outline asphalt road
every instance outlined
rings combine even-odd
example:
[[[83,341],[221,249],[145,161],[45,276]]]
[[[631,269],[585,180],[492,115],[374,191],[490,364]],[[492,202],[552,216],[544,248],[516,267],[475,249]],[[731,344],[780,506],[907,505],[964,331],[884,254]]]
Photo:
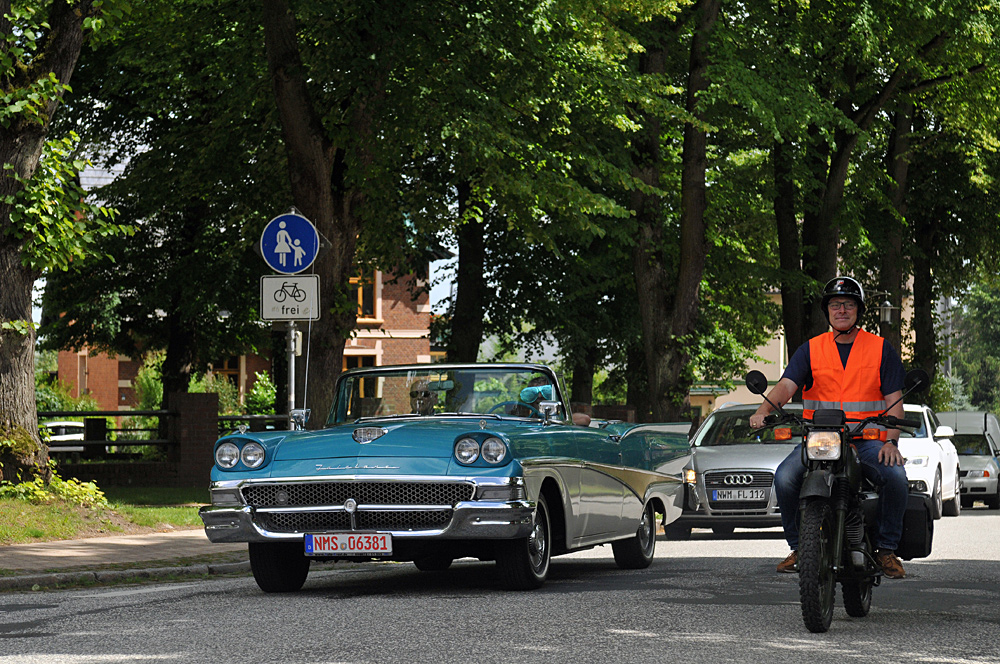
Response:
[[[554,559],[550,581],[539,591],[515,593],[499,590],[492,564],[462,561],[443,573],[423,573],[406,563],[336,564],[313,570],[303,591],[290,595],[264,595],[248,577],[66,591],[6,593],[0,597],[0,663],[167,662],[550,662],[838,662],[886,663],[919,662],[977,664],[1000,660],[1000,513],[980,509],[937,521],[933,556],[907,563],[908,578],[876,587],[872,611],[866,619],[849,618],[839,604],[829,633],[810,634],[801,623],[796,575],[777,575],[773,567],[787,552],[779,531],[739,531],[726,539],[698,530],[689,542],[658,542],[656,562],[646,571],[618,571],[607,547]]]

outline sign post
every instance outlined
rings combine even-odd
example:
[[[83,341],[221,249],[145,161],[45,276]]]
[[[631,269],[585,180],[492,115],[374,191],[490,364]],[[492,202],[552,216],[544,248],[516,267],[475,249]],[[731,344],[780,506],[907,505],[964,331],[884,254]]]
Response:
[[[260,313],[263,320],[287,320],[288,401],[289,429],[293,429],[297,426],[291,417],[295,408],[295,392],[296,320],[319,320],[319,278],[316,274],[295,276],[309,268],[317,257],[320,247],[319,234],[312,222],[302,215],[295,213],[287,213],[275,217],[265,226],[260,239],[260,253],[266,262],[279,276],[261,276],[261,302]]]

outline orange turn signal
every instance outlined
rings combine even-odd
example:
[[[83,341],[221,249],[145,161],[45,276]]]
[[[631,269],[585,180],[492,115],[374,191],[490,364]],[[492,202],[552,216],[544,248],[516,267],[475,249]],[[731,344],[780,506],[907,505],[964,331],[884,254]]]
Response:
[[[863,430],[863,440],[876,440],[880,439],[881,435],[881,431],[878,429],[871,428]]]
[[[791,428],[775,428],[774,431],[774,440],[791,440],[792,436]]]

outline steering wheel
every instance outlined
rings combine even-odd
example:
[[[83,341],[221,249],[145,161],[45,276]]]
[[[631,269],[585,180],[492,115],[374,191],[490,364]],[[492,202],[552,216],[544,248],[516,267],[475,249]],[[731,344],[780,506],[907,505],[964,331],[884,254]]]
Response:
[[[510,406],[523,407],[533,412],[533,416],[541,418],[541,413],[535,408],[532,405],[518,401],[503,401],[498,403],[488,410],[488,414],[491,414],[502,407]]]

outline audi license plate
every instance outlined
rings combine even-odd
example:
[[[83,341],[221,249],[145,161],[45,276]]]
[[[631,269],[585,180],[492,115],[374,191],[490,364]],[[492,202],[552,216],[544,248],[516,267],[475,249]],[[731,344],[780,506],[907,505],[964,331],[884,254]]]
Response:
[[[305,556],[388,556],[392,554],[392,533],[366,532],[346,532],[344,533],[330,533],[304,534]]]
[[[762,500],[768,500],[767,489],[727,489],[725,490],[712,490],[712,501],[723,501],[730,500],[739,501]]]

